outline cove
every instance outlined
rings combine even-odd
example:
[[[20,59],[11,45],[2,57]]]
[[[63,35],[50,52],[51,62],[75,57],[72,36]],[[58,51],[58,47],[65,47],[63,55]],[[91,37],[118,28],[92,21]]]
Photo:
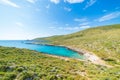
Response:
[[[80,54],[75,51],[69,49],[65,47],[60,46],[56,46],[44,45],[30,44],[25,44],[29,41],[25,40],[0,40],[0,46],[9,47],[24,48],[32,50],[37,50],[35,51],[41,52],[45,54],[55,55],[60,56],[67,57],[71,58],[84,59],[84,56]]]

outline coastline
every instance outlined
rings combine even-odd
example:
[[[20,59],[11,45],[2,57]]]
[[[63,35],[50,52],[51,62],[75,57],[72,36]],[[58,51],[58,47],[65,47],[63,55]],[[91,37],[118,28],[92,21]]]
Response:
[[[74,58],[70,58],[62,56],[51,55],[49,54],[44,54],[44,55],[52,57],[58,58],[62,60],[68,61],[72,59],[73,60],[84,61],[86,60]]]
[[[85,58],[85,60],[80,59],[76,59],[76,60],[85,61],[89,61],[95,64],[100,65],[106,66],[110,67],[110,66],[106,64],[106,63],[93,53],[91,52],[89,52],[85,50],[74,48],[70,46],[61,45],[47,44],[42,44],[36,43],[32,42],[34,43],[26,43],[28,44],[32,44],[41,45],[54,46],[64,47],[68,49],[72,50],[84,56]],[[59,56],[49,55],[50,56],[56,57],[62,59],[66,59],[67,60],[72,58],[63,57]]]
[[[90,52],[80,49],[74,48],[70,46],[59,45],[65,47],[71,50],[75,51],[84,56],[85,56],[85,60],[88,61],[89,61],[95,64],[100,65],[107,66],[104,61],[99,58],[99,57],[94,54],[95,53]]]

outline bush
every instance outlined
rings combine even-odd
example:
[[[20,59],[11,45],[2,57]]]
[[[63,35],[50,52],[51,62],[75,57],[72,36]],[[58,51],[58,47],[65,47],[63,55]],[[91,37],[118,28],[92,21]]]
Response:
[[[4,75],[3,80],[14,80],[16,78],[16,74],[14,73],[7,73],[9,74],[5,74],[5,77]]]

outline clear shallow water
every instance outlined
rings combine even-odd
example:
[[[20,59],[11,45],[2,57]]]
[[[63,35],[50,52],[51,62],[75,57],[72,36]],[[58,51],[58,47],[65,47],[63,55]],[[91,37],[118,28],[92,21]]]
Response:
[[[42,53],[54,55],[67,57],[74,58],[84,59],[84,56],[83,56],[72,50],[70,50],[64,47],[56,46],[43,45],[29,44],[25,44],[29,41],[21,40],[1,40],[0,42],[0,46],[10,47],[23,48],[30,49],[31,50],[35,50],[39,52],[44,52]]]

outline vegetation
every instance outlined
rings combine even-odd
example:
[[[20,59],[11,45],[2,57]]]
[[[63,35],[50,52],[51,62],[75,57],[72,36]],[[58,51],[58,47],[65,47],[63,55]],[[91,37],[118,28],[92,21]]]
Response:
[[[0,47],[0,80],[119,80],[120,78],[120,38],[119,33],[120,35],[120,25],[109,25],[111,26],[107,26],[92,28],[75,33],[67,35],[60,36],[56,36],[44,38],[37,38],[35,43],[41,43],[41,40],[45,40],[44,43],[45,44],[63,45],[68,46],[74,47],[79,49],[83,49],[94,53],[100,57],[110,65],[114,66],[110,68],[101,65],[97,65],[92,63],[88,61],[81,61],[73,59],[68,59],[53,57],[49,55],[44,54],[31,50],[14,48],[4,47]]]
[[[42,40],[40,39],[44,40],[49,41],[49,44],[59,45],[70,46],[75,48],[82,49],[87,51],[92,52],[108,63],[111,65],[120,65],[120,24],[118,24],[114,25],[102,26],[100,27],[90,28],[79,32],[67,35],[57,36],[42,38],[38,38],[34,40]]]
[[[49,56],[50,55],[43,54],[35,51],[24,49],[11,48],[5,47],[0,47],[0,80],[116,80],[120,79],[120,67],[118,66],[111,68],[106,68],[108,67],[93,64],[90,62],[85,62],[72,59],[67,59],[69,60],[63,59],[61,59]]]

